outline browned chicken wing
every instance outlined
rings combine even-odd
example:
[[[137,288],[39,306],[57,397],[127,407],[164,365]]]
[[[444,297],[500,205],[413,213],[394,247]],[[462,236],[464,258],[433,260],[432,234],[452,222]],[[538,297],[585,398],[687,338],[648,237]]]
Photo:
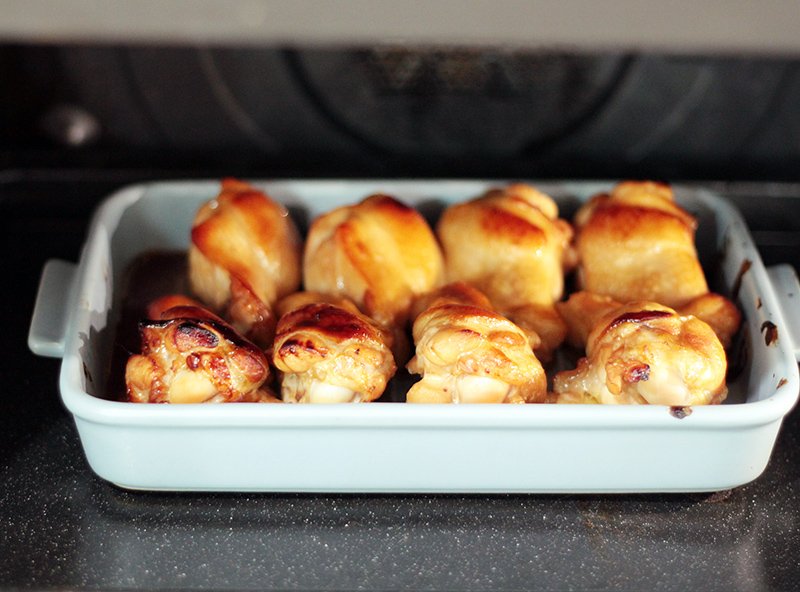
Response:
[[[407,395],[407,403],[542,403],[546,396],[546,379],[542,365],[535,356],[525,333],[511,321],[489,309],[484,295],[467,284],[459,283],[445,287],[440,293],[426,297],[426,307],[415,320],[413,327],[416,354],[408,364],[409,371],[422,375],[422,379],[411,387]]]
[[[692,315],[706,322],[716,333],[724,348],[730,348],[734,338],[740,327],[742,318],[741,313],[735,304],[727,298],[719,294],[709,293],[700,296],[692,300],[685,305],[678,308],[678,312],[683,315]]]
[[[522,184],[513,184],[503,189],[495,189],[476,199],[448,207],[443,214],[435,230],[444,250],[448,282],[464,281],[486,294],[496,310],[524,329],[541,359],[548,360],[565,336],[566,330],[553,305],[564,294],[564,273],[574,265],[574,253],[570,245],[572,230],[569,224],[558,216],[558,209],[554,200],[532,187]]]
[[[640,300],[655,301],[671,307],[682,306],[709,291],[705,276],[698,259],[694,241],[697,220],[676,204],[671,188],[660,183],[627,181],[616,186],[610,194],[602,194],[593,198],[580,209],[575,217],[576,243],[579,255],[578,280],[581,288],[586,291],[609,296],[620,302]]]
[[[273,363],[280,372],[281,396],[286,403],[325,403],[368,402],[379,398],[397,369],[391,351],[392,335],[363,314],[349,301],[337,297],[330,298],[316,293],[304,292],[289,296],[277,306],[286,311],[279,320],[272,355]]]
[[[391,331],[395,339],[394,354],[399,361],[408,360],[410,347],[406,335],[410,309],[415,298],[442,284],[444,279],[444,268],[441,252],[433,232],[423,217],[415,210],[386,195],[373,195],[354,205],[338,208],[319,217],[312,224],[306,241],[303,276],[305,289],[321,293],[349,298],[366,315]]]
[[[195,217],[189,252],[189,272],[192,289],[202,301],[227,318],[240,333],[264,348],[269,346],[273,338],[276,319],[271,309],[280,297],[297,290],[301,277],[302,242],[298,232],[286,209],[245,182],[232,179],[224,179],[220,195],[202,206]]]
[[[211,312],[191,305],[179,297],[172,300],[178,305],[164,309],[170,302],[163,300],[150,306],[151,313],[160,311],[159,318],[141,320],[142,354],[130,356],[126,368],[126,382],[129,401],[137,403],[205,403],[228,402],[276,402],[276,398],[264,385],[270,375],[267,359],[261,349],[238,334],[233,328]]]
[[[577,348],[585,348],[589,333],[603,316],[621,307],[623,303],[617,301],[610,297],[583,291],[573,293],[566,301],[556,303],[556,307],[568,327],[567,343]],[[683,316],[694,316],[708,324],[716,334],[725,349],[729,348],[741,321],[741,313],[731,301],[717,294],[710,293],[694,299],[684,306],[675,309],[677,313]]]
[[[710,292],[695,246],[696,219],[675,203],[673,191],[667,185],[651,182],[626,181],[616,186],[611,193],[595,196],[580,209],[575,217],[576,243],[579,256],[578,285],[585,291],[606,296],[623,303],[641,300],[657,302],[702,319],[712,326],[726,348],[741,324],[741,316],[735,304],[723,296]]]
[[[577,369],[558,373],[554,379],[555,403],[652,404],[683,406],[720,403],[727,396],[726,379],[727,364],[725,352],[715,333],[707,324],[693,316],[684,316],[665,306],[652,302],[635,302],[617,307],[602,316],[587,335],[586,356],[579,361]]]

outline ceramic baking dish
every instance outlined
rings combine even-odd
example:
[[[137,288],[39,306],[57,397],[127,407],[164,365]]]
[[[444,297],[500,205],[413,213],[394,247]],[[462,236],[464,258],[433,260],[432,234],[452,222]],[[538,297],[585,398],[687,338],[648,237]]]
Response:
[[[322,405],[140,405],[102,399],[120,304],[119,288],[126,268],[140,254],[153,249],[186,249],[193,215],[200,204],[218,194],[218,181],[156,183],[127,187],[109,197],[96,211],[79,264],[54,259],[44,269],[28,342],[34,353],[63,358],[59,385],[63,402],[74,418],[90,466],[101,477],[121,487],[160,490],[343,492],[665,492],[722,490],[757,479],[766,466],[783,419],[797,401],[800,385],[792,332],[799,325],[793,299],[800,297],[795,271],[786,265],[766,270],[741,216],[727,201],[705,189],[675,186],[676,200],[699,218],[698,248],[714,289],[735,298],[745,316],[738,350],[742,361],[724,405],[678,410],[663,406],[505,405],[412,405],[401,403]],[[353,203],[375,192],[388,193],[432,217],[446,204],[473,198],[500,181],[253,181],[305,222],[337,205]],[[557,199],[566,217],[584,200],[612,187],[613,183],[532,183]]]

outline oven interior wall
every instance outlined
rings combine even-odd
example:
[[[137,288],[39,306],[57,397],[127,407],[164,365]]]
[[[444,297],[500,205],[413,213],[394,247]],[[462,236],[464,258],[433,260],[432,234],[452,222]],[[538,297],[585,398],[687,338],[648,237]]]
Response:
[[[143,45],[58,45],[8,44],[0,46],[0,104],[3,113],[0,140],[4,168],[47,166],[158,170],[170,174],[304,176],[438,176],[552,178],[643,177],[663,179],[796,180],[800,153],[800,61],[773,56],[701,56],[648,53],[584,53],[518,48],[438,48],[391,46],[338,48],[312,47],[283,48]]]

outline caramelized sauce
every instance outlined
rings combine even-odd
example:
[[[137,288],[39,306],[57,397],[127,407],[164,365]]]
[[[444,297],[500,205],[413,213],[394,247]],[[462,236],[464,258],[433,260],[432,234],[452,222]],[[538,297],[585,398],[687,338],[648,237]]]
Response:
[[[761,325],[761,330],[765,335],[765,344],[769,346],[777,342],[778,338],[778,329],[776,325],[770,321],[766,321]]]
[[[672,312],[659,310],[655,311],[644,310],[642,311],[638,311],[626,313],[616,318],[610,323],[608,328],[610,329],[624,323],[631,322],[645,322],[653,319],[669,317],[673,315]]]
[[[670,406],[670,415],[678,419],[683,419],[689,416],[692,412],[692,408],[689,406]]]
[[[660,310],[645,310],[641,311],[635,311],[622,314],[616,318],[604,328],[601,334],[596,339],[600,339],[614,328],[625,323],[644,323],[650,320],[664,318],[673,316],[672,312]]]
[[[737,300],[740,292],[743,279],[744,275],[749,271],[752,266],[752,261],[746,259],[743,260],[738,273],[733,284],[731,292],[731,300]]]

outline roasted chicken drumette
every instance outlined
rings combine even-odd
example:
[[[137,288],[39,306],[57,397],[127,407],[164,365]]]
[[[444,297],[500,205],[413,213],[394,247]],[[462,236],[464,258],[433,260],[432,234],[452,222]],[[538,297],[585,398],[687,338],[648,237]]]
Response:
[[[408,364],[408,371],[422,375],[422,379],[411,387],[407,395],[407,403],[534,403],[544,402],[546,395],[546,378],[542,365],[534,354],[526,334],[512,322],[491,310],[491,305],[483,294],[463,282],[447,286],[426,298],[413,325],[413,334],[417,353]]]
[[[149,311],[159,318],[141,320],[142,353],[130,357],[127,363],[125,376],[129,401],[137,403],[211,403],[234,402],[277,402],[276,398],[264,385],[270,375],[267,359],[261,349],[241,336],[229,325],[210,311],[196,306],[188,299],[178,297],[170,301],[159,301],[149,306]]]
[[[643,300],[658,302],[671,307],[683,306],[696,297],[706,294],[709,290],[698,256],[694,240],[697,220],[674,201],[673,191],[668,185],[652,182],[627,181],[617,185],[609,194],[600,194],[588,201],[577,213],[574,220],[579,261],[577,273],[580,288],[586,291],[609,296],[620,302]]]
[[[566,301],[556,303],[556,308],[566,323],[568,330],[566,342],[576,348],[585,349],[590,332],[603,316],[621,307],[623,303],[617,301],[610,297],[585,291],[579,291],[570,295]],[[714,331],[725,349],[730,347],[740,323],[740,312],[730,300],[718,294],[709,293],[691,300],[687,305],[675,309],[677,313],[683,316],[694,316],[708,324]]]
[[[570,245],[572,230],[569,224],[558,216],[558,207],[553,199],[534,188],[523,184],[512,184],[505,188],[491,190],[479,198],[451,206],[445,210],[437,225],[436,232],[441,242],[445,258],[448,282],[463,281],[483,292],[488,297],[495,309],[525,330],[539,358],[546,361],[564,338],[566,330],[553,305],[563,295],[565,274],[574,264],[574,253]]]
[[[444,266],[440,248],[429,225],[417,211],[386,195],[373,195],[356,204],[337,208],[317,218],[310,227],[305,246],[303,277],[305,290],[349,299],[366,315],[393,333],[395,342],[393,350],[398,363],[403,363],[410,355],[410,346],[406,335],[410,309],[415,298],[441,285],[444,280]]]
[[[554,402],[561,403],[650,404],[681,406],[720,403],[727,396],[726,379],[727,363],[724,348],[710,326],[696,317],[681,315],[671,308],[652,302],[635,302],[616,307],[599,317],[586,337],[586,357],[580,360],[575,370],[560,372],[554,378]],[[595,301],[602,308],[602,301]]]
[[[268,348],[273,338],[276,320],[272,308],[280,297],[297,290],[301,277],[302,240],[287,210],[264,194],[243,181],[224,179],[219,196],[200,207],[194,221],[189,252],[189,276],[193,291],[208,306],[229,320],[238,331],[262,348]]]
[[[741,316],[735,304],[723,296],[710,292],[695,246],[696,219],[675,203],[672,189],[667,185],[651,182],[626,181],[616,186],[610,193],[595,196],[578,211],[575,218],[576,244],[579,257],[578,283],[581,290],[609,297],[618,302],[654,301],[698,317],[710,324],[727,348],[741,323]]]
[[[349,300],[308,292],[303,292],[288,296],[277,307],[282,311],[272,352],[273,363],[280,372],[281,396],[286,403],[326,403],[369,402],[380,397],[397,368],[391,351],[392,335],[362,313]]]

